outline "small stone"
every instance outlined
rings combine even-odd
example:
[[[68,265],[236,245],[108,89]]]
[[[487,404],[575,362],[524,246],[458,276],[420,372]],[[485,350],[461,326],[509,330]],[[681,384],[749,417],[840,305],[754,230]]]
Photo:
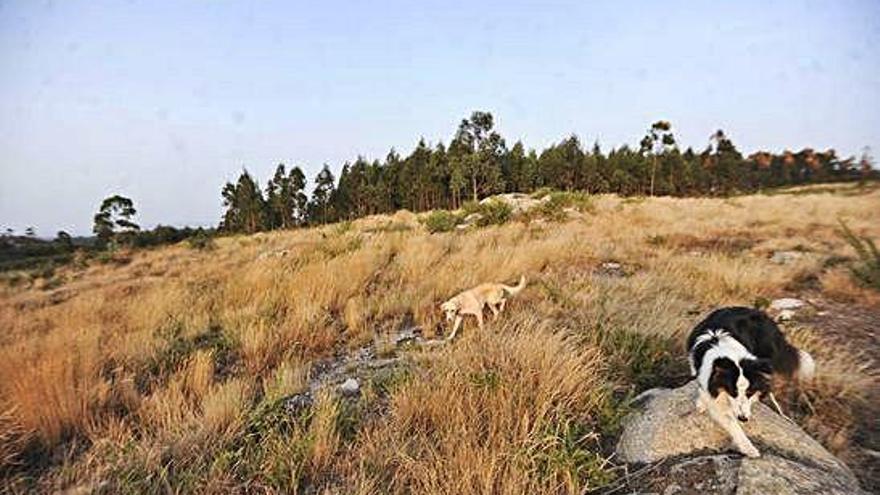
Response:
[[[359,393],[360,386],[358,380],[354,378],[347,378],[343,383],[339,385],[338,389],[341,394],[348,397],[356,395]]]
[[[805,305],[804,301],[794,298],[780,298],[772,301],[770,305],[770,309],[779,311],[784,310],[793,310],[801,308]]]
[[[358,349],[354,354],[353,359],[356,361],[370,361],[375,357],[375,353],[372,347],[368,346]]]
[[[399,332],[395,339],[395,345],[400,346],[410,342],[418,341],[421,337],[421,328],[417,327],[409,327]]]
[[[467,215],[464,219],[464,223],[467,224],[472,224],[478,222],[481,218],[482,220],[483,215],[479,213],[474,213]]]
[[[777,316],[777,320],[780,321],[789,321],[793,319],[795,315],[795,311],[788,309],[783,309],[785,310],[781,310]]]
[[[307,408],[311,407],[313,400],[311,395],[307,392],[299,394],[296,394],[286,399],[284,405],[285,410],[290,414],[295,414]]]
[[[624,268],[622,263],[610,261],[609,262],[605,262],[600,265],[597,270],[598,273],[605,276],[616,277],[625,277],[629,275],[628,271]]]

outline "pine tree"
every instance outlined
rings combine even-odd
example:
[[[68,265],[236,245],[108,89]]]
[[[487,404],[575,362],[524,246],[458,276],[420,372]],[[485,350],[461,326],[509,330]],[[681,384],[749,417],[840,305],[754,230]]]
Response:
[[[274,176],[268,181],[266,191],[266,199],[268,211],[267,218],[269,228],[274,229],[282,228],[287,229],[294,227],[296,223],[297,208],[296,197],[292,182],[293,175],[293,170],[291,170],[291,175],[288,175],[283,164],[279,164],[276,169]]]
[[[308,199],[304,191],[306,186],[306,178],[304,172],[297,166],[293,166],[290,171],[287,179],[293,212],[293,221],[292,226],[304,225],[307,221],[307,203]]]
[[[817,181],[866,179],[878,176],[868,155],[860,163],[853,157],[841,159],[831,150],[819,152],[806,148],[796,153],[788,151],[778,154],[758,152],[745,159],[722,130],[713,133],[705,150],[699,154],[690,148],[681,153],[677,147],[670,122],[660,120],[653,123],[636,149],[623,145],[604,154],[597,143],[587,152],[574,134],[538,152],[517,141],[509,151],[504,140],[494,129],[494,120],[491,113],[476,111],[460,123],[447,148],[442,142],[432,148],[423,137],[405,159],[392,148],[384,161],[369,161],[362,156],[343,165],[337,183],[327,164],[317,175],[311,201],[305,194],[306,178],[301,169],[295,166],[287,174],[284,165],[278,165],[265,190],[265,199],[253,178],[244,170],[236,183],[227,183],[221,192],[226,209],[220,226],[225,231],[250,233],[272,228],[288,228],[309,223],[317,224],[395,211],[402,208],[418,211],[437,208],[460,208],[465,199],[475,200],[500,192],[529,192],[539,187],[625,195],[660,194],[681,195],[720,194]],[[95,232],[107,239],[119,225],[107,217],[96,215]]]
[[[334,214],[332,202],[335,191],[335,178],[326,163],[317,175],[315,179],[315,187],[309,209],[310,212],[309,216],[310,222],[320,224],[328,223],[334,220]]]
[[[472,201],[477,201],[481,196],[491,194],[503,189],[503,182],[500,167],[500,162],[505,150],[504,140],[498,133],[493,130],[494,122],[491,113],[475,111],[470,118],[461,121],[456,138],[463,150],[467,151],[458,165],[469,183]]]
[[[238,232],[250,234],[266,230],[271,226],[268,216],[268,208],[258,185],[245,169],[235,184],[227,183],[223,189],[222,194],[226,208],[221,225],[221,229],[230,232]]]
[[[141,229],[132,219],[137,212],[131,199],[118,195],[113,195],[103,200],[94,219],[93,231],[101,243],[106,243],[110,241],[131,241],[134,233]]]
[[[536,158],[533,156],[526,156],[525,147],[521,141],[517,141],[511,149],[505,156],[505,180],[508,192],[531,192],[534,188],[536,169]],[[535,155],[532,150],[531,155]]]
[[[648,156],[650,160],[650,179],[649,194],[653,197],[655,190],[655,184],[658,156],[667,152],[675,147],[675,141],[671,129],[671,124],[667,121],[660,120],[652,124],[647,133],[640,143],[642,154]]]
[[[704,153],[704,161],[709,169],[710,182],[708,188],[708,192],[716,192],[724,194],[743,189],[743,175],[745,171],[743,157],[723,131],[719,129],[710,138],[710,145]],[[794,158],[792,154],[789,164],[794,165]]]

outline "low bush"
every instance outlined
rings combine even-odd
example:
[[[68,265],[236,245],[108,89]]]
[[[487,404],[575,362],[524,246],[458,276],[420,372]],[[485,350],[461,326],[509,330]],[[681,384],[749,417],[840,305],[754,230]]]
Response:
[[[430,233],[448,232],[453,230],[462,220],[460,216],[445,210],[435,210],[426,215],[420,220],[425,226]]]
[[[590,213],[594,211],[595,207],[589,194],[582,192],[567,192],[559,191],[545,194],[541,197],[546,198],[544,202],[534,208],[528,215],[533,218],[537,216],[556,221],[560,221],[565,220],[568,216],[566,210],[573,209],[582,213]]]
[[[862,285],[878,290],[880,290],[880,253],[875,243],[871,238],[864,236],[859,236],[852,231],[843,221],[839,221],[841,227],[839,233],[843,238],[856,252],[859,260],[855,265],[850,268],[852,275]]]
[[[187,243],[190,248],[201,251],[208,251],[212,250],[216,247],[212,236],[210,235],[202,229],[198,229],[192,236],[187,239]]]
[[[505,202],[497,199],[491,199],[488,201],[479,203],[471,201],[465,203],[462,207],[462,211],[465,217],[474,214],[478,214],[479,216],[475,223],[478,227],[483,227],[491,225],[500,225],[509,221],[513,215],[513,210],[511,206]]]
[[[512,206],[502,201],[494,199],[481,204],[478,213],[482,214],[477,223],[478,226],[498,225],[503,224],[511,219],[513,212]]]

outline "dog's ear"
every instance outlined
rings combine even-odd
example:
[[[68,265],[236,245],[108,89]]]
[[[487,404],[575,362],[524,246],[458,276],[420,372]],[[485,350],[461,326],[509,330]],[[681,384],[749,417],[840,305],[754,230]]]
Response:
[[[736,382],[739,376],[739,368],[733,361],[724,357],[713,360],[712,369],[708,384],[709,392],[712,397],[717,397],[721,391],[725,391],[734,398],[737,394]]]
[[[759,358],[761,359],[754,360],[754,369],[759,372],[769,376],[773,374],[773,370],[772,363],[769,359]]]
[[[771,360],[763,359],[743,359],[741,363],[744,375],[749,382],[749,386],[746,394],[750,396],[756,393],[763,394],[769,392],[770,388],[773,370]]]
[[[740,363],[744,373],[749,378],[753,375],[761,374],[768,378],[773,374],[773,369],[771,361],[768,359],[761,358],[757,359],[743,359]]]

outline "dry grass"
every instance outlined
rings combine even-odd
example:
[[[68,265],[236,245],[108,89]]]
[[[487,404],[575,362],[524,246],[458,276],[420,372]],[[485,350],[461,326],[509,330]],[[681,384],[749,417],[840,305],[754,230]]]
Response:
[[[411,213],[363,219],[341,226],[220,239],[209,254],[178,246],[126,254],[128,263],[65,268],[57,275],[67,282],[51,291],[4,287],[0,301],[0,409],[7,434],[0,434],[0,450],[8,478],[27,490],[107,486],[104,491],[301,491],[308,486],[346,492],[572,492],[595,485],[613,474],[601,459],[622,396],[665,381],[684,370],[681,336],[707,309],[727,303],[750,304],[757,299],[806,294],[877,307],[876,294],[852,284],[841,262],[854,253],[834,232],[841,217],[857,234],[880,238],[876,215],[880,191],[855,195],[826,193],[741,197],[730,200],[657,198],[634,201],[608,196],[593,198],[593,211],[566,222],[518,222],[461,233],[428,234]],[[489,280],[513,281],[522,273],[533,281],[496,326],[479,336],[469,325],[456,345],[418,358],[419,368],[407,382],[352,406],[323,396],[307,417],[289,417],[278,405],[281,398],[305,389],[312,361],[370,343],[412,321],[430,334],[446,331],[436,304],[465,287]],[[862,411],[878,408],[876,350],[859,351],[828,340],[819,328],[792,329],[796,341],[819,357],[819,382],[791,396],[802,423],[837,453],[856,452]],[[792,265],[770,263],[772,251],[793,249],[806,253]],[[602,273],[604,261],[622,262],[626,276]]]
[[[476,335],[432,357],[427,371],[395,392],[388,419],[362,432],[352,454],[352,486],[381,487],[376,493],[580,493],[601,469],[603,461],[595,452],[597,436],[590,427],[598,424],[600,408],[607,400],[601,355],[595,347],[580,347],[535,319],[526,318],[492,332]]]

